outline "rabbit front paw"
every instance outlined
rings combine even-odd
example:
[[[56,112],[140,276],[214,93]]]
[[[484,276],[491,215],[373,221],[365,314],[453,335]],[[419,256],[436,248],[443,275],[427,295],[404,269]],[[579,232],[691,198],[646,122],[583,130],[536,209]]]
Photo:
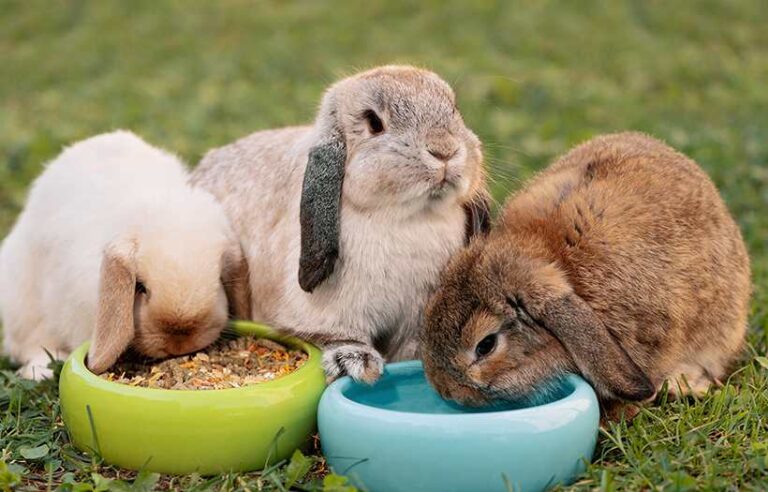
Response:
[[[370,346],[357,342],[351,342],[328,346],[323,353],[323,365],[328,383],[348,374],[354,381],[371,384],[378,380],[382,373],[384,364],[384,360],[380,353]]]

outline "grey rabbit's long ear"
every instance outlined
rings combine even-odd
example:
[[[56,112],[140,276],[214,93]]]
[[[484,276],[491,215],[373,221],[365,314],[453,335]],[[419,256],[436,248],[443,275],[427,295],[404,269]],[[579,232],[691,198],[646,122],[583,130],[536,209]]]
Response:
[[[463,205],[466,214],[465,231],[465,239],[467,243],[475,236],[487,234],[490,230],[491,224],[491,213],[490,215],[491,200],[490,195],[484,187],[474,195],[471,200]]]
[[[340,130],[336,125],[332,125],[317,145],[311,148],[304,177],[300,208],[301,244],[299,267],[299,284],[304,291],[311,293],[315,288],[332,274],[339,255],[341,198],[346,160],[346,144]]]
[[[581,297],[574,293],[570,293],[544,302],[538,321],[562,343],[581,372],[601,393],[625,400],[641,401],[649,398],[655,394],[654,386],[642,370],[631,358],[590,306]]]

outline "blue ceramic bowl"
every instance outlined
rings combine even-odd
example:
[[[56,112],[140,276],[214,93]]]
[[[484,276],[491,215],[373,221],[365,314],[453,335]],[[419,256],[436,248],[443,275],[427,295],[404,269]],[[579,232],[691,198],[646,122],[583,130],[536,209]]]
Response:
[[[383,377],[373,386],[358,384],[346,377],[335,382],[324,392],[319,406],[318,423],[323,452],[335,473],[349,475],[355,485],[370,492],[525,491],[543,490],[557,483],[567,484],[581,471],[594,452],[599,424],[599,410],[595,392],[582,378],[572,375],[564,379],[559,390],[543,404],[529,408],[498,407],[483,410],[464,408],[443,400],[427,383],[420,361],[410,361],[387,365]]]

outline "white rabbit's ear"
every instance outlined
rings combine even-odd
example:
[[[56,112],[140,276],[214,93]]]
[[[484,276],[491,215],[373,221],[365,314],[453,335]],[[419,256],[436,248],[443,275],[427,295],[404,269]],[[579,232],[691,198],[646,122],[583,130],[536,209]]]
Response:
[[[134,241],[122,240],[111,243],[105,248],[102,259],[96,322],[88,355],[88,368],[98,375],[111,367],[128,347],[135,337],[134,316],[134,307],[136,292],[136,245]]]
[[[241,246],[239,242],[233,241],[232,245],[226,250],[223,257],[222,274],[222,283],[227,296],[229,309],[229,314],[232,319],[243,320],[251,320],[251,302],[250,279],[248,263]]]
[[[299,267],[299,284],[304,291],[311,292],[332,274],[339,254],[341,197],[346,161],[346,146],[342,133],[334,124],[322,135],[319,143],[310,150],[304,177],[300,206],[301,248]]]

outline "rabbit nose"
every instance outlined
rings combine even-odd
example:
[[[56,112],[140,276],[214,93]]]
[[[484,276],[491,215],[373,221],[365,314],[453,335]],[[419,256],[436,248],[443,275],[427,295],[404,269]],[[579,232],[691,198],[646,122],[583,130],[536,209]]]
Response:
[[[427,137],[427,143],[426,148],[430,155],[441,161],[446,162],[455,156],[459,150],[459,143],[448,131],[440,129],[442,130],[434,130],[429,133]]]
[[[428,152],[434,157],[439,160],[444,162],[448,161],[456,155],[459,149],[454,149],[450,151],[446,152],[441,150],[429,149]]]
[[[168,351],[172,354],[176,355],[188,352],[189,350],[188,346],[195,337],[197,331],[194,326],[186,325],[169,324],[164,326],[163,330],[166,336],[166,344]]]
[[[179,337],[189,336],[194,331],[194,327],[190,326],[174,325],[165,325],[164,330],[167,334]]]

